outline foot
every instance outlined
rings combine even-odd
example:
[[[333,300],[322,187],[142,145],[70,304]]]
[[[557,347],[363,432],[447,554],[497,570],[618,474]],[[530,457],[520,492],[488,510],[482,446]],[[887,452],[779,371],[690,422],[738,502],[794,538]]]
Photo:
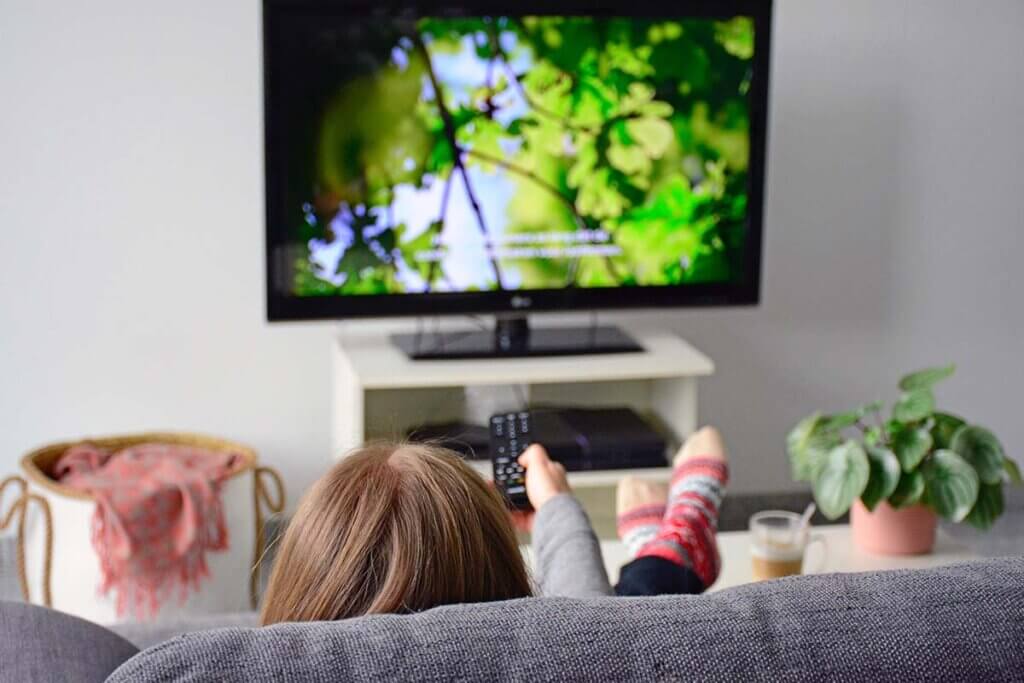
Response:
[[[620,480],[617,491],[617,528],[619,537],[624,544],[630,558],[635,558],[640,549],[656,536],[665,513],[668,494],[665,486],[630,476]]]
[[[634,476],[627,476],[620,481],[617,490],[617,514],[621,515],[640,507],[655,505],[665,506],[668,496],[667,489],[665,485],[644,480]]]
[[[673,467],[677,468],[686,461],[698,457],[709,458],[727,462],[728,458],[720,433],[713,427],[705,426],[692,434],[688,437],[674,459]]]
[[[706,589],[713,584],[720,570],[720,560],[716,540],[718,512],[728,478],[727,455],[719,433],[713,428],[705,427],[689,437],[676,457],[665,516],[655,536],[640,549],[638,556],[658,556],[691,569],[700,579]]]

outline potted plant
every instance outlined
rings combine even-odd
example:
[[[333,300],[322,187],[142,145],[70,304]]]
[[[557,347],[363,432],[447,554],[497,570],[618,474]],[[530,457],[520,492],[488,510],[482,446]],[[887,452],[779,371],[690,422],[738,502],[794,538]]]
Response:
[[[889,420],[882,420],[883,402],[875,402],[845,413],[827,415],[816,413],[800,421],[786,438],[793,478],[811,483],[818,507],[827,518],[834,520],[850,510],[854,539],[865,550],[887,554],[929,553],[933,545],[936,515],[955,522],[964,522],[985,530],[1004,512],[1003,484],[1021,482],[1019,466],[1005,454],[1000,442],[990,431],[953,414],[936,411],[933,386],[954,373],[953,365],[922,370],[903,377],[899,383],[901,393],[893,405]]]

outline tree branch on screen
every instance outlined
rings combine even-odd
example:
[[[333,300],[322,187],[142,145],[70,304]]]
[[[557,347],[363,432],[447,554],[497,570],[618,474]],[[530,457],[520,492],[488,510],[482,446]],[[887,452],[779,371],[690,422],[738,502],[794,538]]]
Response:
[[[520,167],[513,163],[477,150],[459,148],[459,152],[471,157],[499,166],[513,173],[528,179],[551,194],[565,204],[572,213],[578,228],[582,230],[589,227],[587,221],[578,211],[573,200],[561,193],[558,189],[529,170]],[[610,257],[605,256],[604,261],[612,277],[620,281],[622,281]],[[570,277],[569,285],[573,283],[572,275],[576,272],[574,267]],[[578,259],[573,259],[573,267],[578,263]]]
[[[446,223],[446,217],[450,194],[453,181],[453,173],[449,173],[445,181],[445,186],[443,191],[439,215],[436,224],[435,239],[439,239],[443,233]],[[438,261],[435,259],[430,262],[428,269],[424,292],[430,292],[432,287],[433,281],[436,276]]]
[[[435,99],[444,127],[444,134],[452,150],[454,167],[461,174],[468,199],[476,217],[479,228],[485,239],[485,247],[488,251],[488,257],[493,269],[498,290],[504,290],[501,268],[491,252],[493,245],[483,214],[464,164],[456,138],[456,130],[452,117],[444,101],[444,91],[439,80],[436,75],[430,55],[420,35],[416,33],[413,38],[416,47],[422,58],[435,95]]]

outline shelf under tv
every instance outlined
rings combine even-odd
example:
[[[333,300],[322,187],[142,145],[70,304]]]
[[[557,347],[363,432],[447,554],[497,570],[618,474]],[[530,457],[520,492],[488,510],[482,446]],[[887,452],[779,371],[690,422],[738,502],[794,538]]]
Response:
[[[711,359],[671,332],[655,330],[632,331],[643,350],[635,353],[577,355],[572,357],[514,357],[502,359],[413,360],[390,341],[391,335],[403,328],[390,325],[370,327],[358,323],[345,326],[333,350],[334,380],[332,452],[336,458],[368,440],[402,438],[410,428],[429,423],[465,419],[469,410],[466,387],[517,385],[523,388],[531,404],[601,407],[626,406],[651,419],[677,444],[697,428],[697,378],[711,375],[715,369]],[[665,479],[669,468],[658,470],[623,470],[570,473],[570,483],[580,487],[608,486],[628,474]],[[477,470],[489,477],[489,463],[480,462]]]

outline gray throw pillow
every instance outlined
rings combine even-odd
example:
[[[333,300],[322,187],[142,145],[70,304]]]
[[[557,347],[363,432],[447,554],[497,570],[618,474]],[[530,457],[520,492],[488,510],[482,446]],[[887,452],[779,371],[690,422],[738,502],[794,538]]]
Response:
[[[36,682],[69,681],[85,683],[104,681],[110,673],[138,652],[137,648],[123,638],[96,624],[58,611],[24,603],[0,601],[0,681]]]

